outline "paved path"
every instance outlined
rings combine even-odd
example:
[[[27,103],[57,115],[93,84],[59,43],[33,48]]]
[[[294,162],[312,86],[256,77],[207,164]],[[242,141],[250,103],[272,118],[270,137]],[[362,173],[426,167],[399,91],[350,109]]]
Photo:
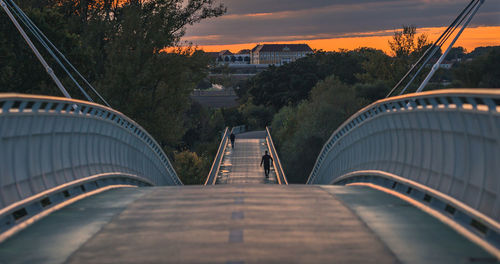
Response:
[[[51,214],[0,245],[0,263],[238,263],[453,263],[482,263],[495,262],[492,257],[445,225],[422,211],[393,196],[365,187],[358,187],[244,184],[232,185],[137,188],[113,190],[85,199]]]
[[[270,183],[275,184],[277,181],[273,166],[268,179],[266,179],[263,168],[264,167],[260,167],[261,158],[268,149],[265,139],[266,135],[265,131],[254,131],[236,135],[235,145],[232,149],[230,142],[228,145],[225,152],[216,184],[253,184]]]

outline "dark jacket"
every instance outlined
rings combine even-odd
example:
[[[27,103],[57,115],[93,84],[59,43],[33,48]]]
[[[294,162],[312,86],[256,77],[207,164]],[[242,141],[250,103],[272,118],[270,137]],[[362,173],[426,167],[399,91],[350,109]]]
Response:
[[[263,155],[262,158],[260,165],[264,164],[265,169],[266,168],[269,168],[270,166],[273,162],[273,160],[270,155],[266,154],[267,155]]]

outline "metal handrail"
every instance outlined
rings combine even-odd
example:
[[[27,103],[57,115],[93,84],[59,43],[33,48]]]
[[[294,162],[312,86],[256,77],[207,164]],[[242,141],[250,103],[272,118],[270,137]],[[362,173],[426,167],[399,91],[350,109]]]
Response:
[[[279,184],[288,185],[287,179],[286,177],[281,163],[274,145],[270,132],[268,127],[266,127],[266,139],[268,147],[270,151],[271,155],[275,162],[274,163],[275,171],[277,175],[278,183]]]
[[[335,130],[323,147],[316,160],[315,164],[307,181],[307,184],[312,184],[317,176],[326,155],[333,149],[337,142],[351,131],[366,121],[387,113],[397,111],[403,111],[428,110],[438,108],[469,111],[469,110],[488,111],[496,113],[500,113],[500,89],[447,89],[443,90],[430,91],[416,94],[409,94],[383,99],[373,103],[360,110],[353,115]]]
[[[5,94],[0,94],[0,115],[17,115],[31,113],[54,115],[66,115],[86,117],[91,117],[111,122],[123,128],[143,141],[153,152],[162,163],[166,170],[168,175],[173,183],[177,185],[182,185],[182,184],[167,156],[161,147],[147,131],[131,119],[120,112],[105,106],[85,101],[58,97],[9,93]]]
[[[0,168],[0,219],[4,219],[0,225],[0,241],[4,239],[48,213],[73,201],[113,188],[137,186],[170,185],[182,185],[169,160],[158,143],[140,126],[122,113],[101,105],[84,101],[57,97],[15,94],[0,94]]]
[[[219,172],[221,163],[223,158],[228,141],[229,133],[229,128],[227,127],[226,126],[223,136],[219,145],[218,150],[211,168],[204,185],[214,185],[216,181],[217,176]]]

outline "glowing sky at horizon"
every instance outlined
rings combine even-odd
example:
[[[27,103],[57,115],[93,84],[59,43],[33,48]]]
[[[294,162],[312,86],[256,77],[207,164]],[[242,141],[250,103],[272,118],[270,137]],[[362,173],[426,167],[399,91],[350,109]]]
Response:
[[[186,36],[182,39],[206,51],[218,51],[226,49],[236,52],[242,49],[249,49],[260,43],[307,43],[314,49],[332,50],[353,49],[360,47],[372,47],[389,52],[388,40],[392,37],[394,31],[408,24],[417,26],[418,32],[427,34],[430,41],[434,41],[465,6],[470,1],[464,0],[339,0],[334,1],[316,0],[251,0],[219,0],[229,8],[227,14],[218,18],[208,19],[187,28]],[[475,47],[500,45],[500,0],[490,0],[485,2],[455,46],[462,46],[471,52]]]
[[[370,36],[348,37],[344,37],[321,39],[309,39],[288,41],[268,42],[261,42],[266,44],[279,43],[288,43],[297,44],[306,43],[313,49],[328,51],[338,51],[342,49],[351,50],[362,47],[367,47],[379,49],[389,54],[390,52],[388,41],[392,39],[393,31],[369,32],[366,34]],[[494,27],[485,27],[467,28],[456,42],[454,47],[460,46],[465,48],[467,52],[471,52],[475,48],[481,46],[500,46],[500,37],[500,26]],[[257,43],[244,43],[240,44],[218,45],[198,45],[198,48],[208,52],[217,52],[223,50],[229,50],[235,53],[243,49],[252,49]],[[431,42],[436,40],[446,28],[442,27],[430,28],[419,29],[418,34],[425,33]],[[384,33],[383,35],[377,33]]]

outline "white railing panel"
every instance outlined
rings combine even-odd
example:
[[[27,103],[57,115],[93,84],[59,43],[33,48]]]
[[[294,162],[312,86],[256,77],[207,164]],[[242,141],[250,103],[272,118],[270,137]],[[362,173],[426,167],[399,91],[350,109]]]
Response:
[[[345,122],[335,131],[322,149],[308,180],[308,184],[330,184],[337,178],[356,171],[375,170],[387,172],[422,184],[457,199],[493,219],[500,222],[500,112],[500,90],[480,90],[442,90],[396,97],[382,100],[374,103],[361,110]]]
[[[13,94],[2,94],[0,98],[0,150],[0,209],[11,204],[44,191],[66,183],[100,174],[112,173],[113,177],[121,173],[142,179],[149,184],[162,185],[176,185],[181,183],[167,157],[161,148],[145,130],[127,117],[113,109],[87,102],[62,98]]]

